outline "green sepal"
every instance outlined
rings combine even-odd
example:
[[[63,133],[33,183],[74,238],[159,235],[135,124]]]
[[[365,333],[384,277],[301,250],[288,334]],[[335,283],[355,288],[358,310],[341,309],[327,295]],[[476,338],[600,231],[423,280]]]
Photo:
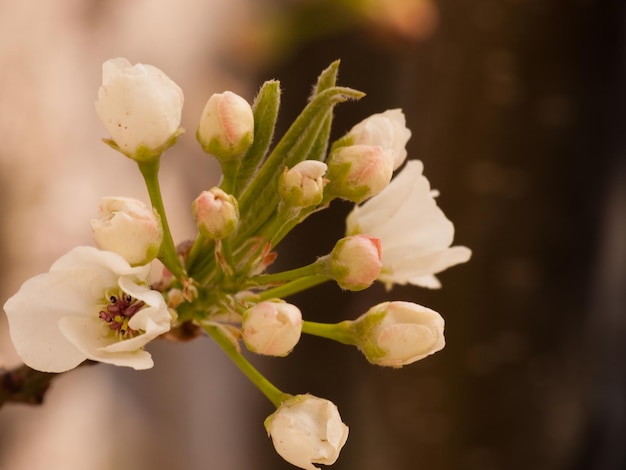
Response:
[[[352,325],[355,337],[355,343],[358,348],[366,357],[368,361],[375,364],[376,360],[386,356],[388,352],[378,346],[372,337],[372,332],[384,319],[387,314],[386,310],[381,309],[377,312],[371,310],[354,321]]]
[[[107,138],[102,139],[103,142],[113,149],[121,153],[127,157],[140,163],[147,162],[152,162],[158,160],[164,151],[173,146],[177,141],[180,135],[181,135],[185,132],[183,128],[178,128],[174,134],[162,145],[156,149],[145,146],[140,146],[134,154],[126,153],[113,139]]]
[[[333,117],[332,109],[327,112],[326,117],[316,140],[311,149],[309,159],[314,160],[325,161],[329,144],[328,143],[330,135]],[[337,60],[332,63],[319,75],[318,80],[312,94],[311,99],[318,95],[325,90],[334,87],[336,84],[340,60]]]

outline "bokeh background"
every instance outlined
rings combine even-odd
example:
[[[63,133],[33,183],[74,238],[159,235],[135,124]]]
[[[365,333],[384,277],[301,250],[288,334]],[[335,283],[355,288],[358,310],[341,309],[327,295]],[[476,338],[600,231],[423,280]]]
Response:
[[[327,322],[356,317],[374,303],[387,299],[411,300],[438,310],[446,320],[446,348],[432,357],[397,371],[369,366],[356,350],[306,336],[287,359],[250,358],[281,389],[294,393],[307,391],[336,402],[351,433],[335,469],[452,470],[618,470],[626,467],[626,225],[625,12],[622,1],[558,0],[49,0],[16,2],[1,0],[0,5],[0,249],[0,299],[3,303],[25,279],[42,271],[75,244],[91,244],[89,224],[102,195],[147,196],[135,166],[98,141],[105,136],[93,108],[103,60],[118,56],[159,66],[185,90],[183,125],[189,133],[163,157],[162,186],[176,241],[194,236],[188,202],[219,179],[219,168],[194,142],[193,129],[209,94],[229,89],[251,100],[264,79],[280,79],[284,94],[279,123],[281,133],[303,107],[317,74],[333,60],[341,58],[340,83],[367,92],[365,99],[336,107],[335,138],[371,113],[402,106],[413,134],[408,146],[410,158],[422,159],[430,184],[441,192],[438,202],[456,226],[456,242],[473,248],[473,260],[441,274],[442,290],[399,287],[388,293],[379,285],[359,294],[342,293],[331,284],[293,298],[309,319]],[[155,368],[144,373],[104,366],[81,368],[56,381],[42,407],[10,405],[0,410],[0,470],[293,469],[275,453],[261,423],[273,408],[207,338],[186,344],[154,344]],[[301,225],[280,247],[277,267],[299,266],[328,251],[342,234],[348,204],[337,204]],[[2,319],[0,323],[0,368],[18,364]]]

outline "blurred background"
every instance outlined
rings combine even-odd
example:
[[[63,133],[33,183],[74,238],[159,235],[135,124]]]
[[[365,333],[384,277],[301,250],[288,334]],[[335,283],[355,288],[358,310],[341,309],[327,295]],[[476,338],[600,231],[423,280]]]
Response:
[[[198,148],[192,133],[209,94],[229,89],[251,100],[263,80],[276,78],[284,90],[278,131],[282,133],[304,105],[318,72],[340,57],[340,84],[366,91],[365,99],[336,107],[335,138],[372,113],[402,106],[413,134],[408,156],[424,161],[426,176],[441,194],[437,201],[456,227],[456,243],[473,248],[473,260],[441,274],[442,290],[397,287],[388,293],[379,285],[358,294],[342,293],[330,283],[292,299],[312,321],[337,321],[358,316],[373,304],[388,299],[411,300],[439,311],[446,320],[446,349],[401,371],[369,366],[357,350],[307,336],[286,359],[249,358],[280,388],[291,393],[309,392],[335,401],[351,433],[334,469],[371,470],[626,469],[626,227],[625,10],[621,1],[493,0],[45,0],[25,2],[0,1],[0,256],[0,300],[3,304],[25,279],[42,271],[76,244],[91,244],[89,222],[102,195],[148,197],[134,163],[119,156],[99,141],[105,135],[93,109],[104,59],[119,56],[160,67],[185,90],[183,125],[189,133],[164,156],[160,178],[176,241],[194,236],[189,201],[219,180],[219,167]],[[155,368],[141,373],[102,365],[73,371],[55,382],[42,407],[10,405],[0,410],[0,470],[291,469],[274,451],[262,425],[272,406],[207,338],[185,344],[154,344]],[[278,268],[299,266],[328,251],[342,234],[349,204],[337,204],[303,223],[279,248]],[[0,321],[0,367],[17,366],[3,316]]]

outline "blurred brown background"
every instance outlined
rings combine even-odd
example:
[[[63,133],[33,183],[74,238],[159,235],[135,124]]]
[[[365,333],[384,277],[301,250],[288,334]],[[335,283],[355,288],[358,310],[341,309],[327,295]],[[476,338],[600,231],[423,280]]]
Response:
[[[77,243],[90,244],[88,223],[101,196],[119,194],[147,198],[133,166],[97,141],[103,134],[93,111],[102,60],[120,55],[159,66],[184,88],[186,98],[183,124],[189,134],[164,157],[163,187],[178,241],[194,233],[187,207],[194,194],[216,182],[220,172],[195,146],[192,130],[208,95],[229,88],[250,99],[264,79],[279,78],[284,91],[279,125],[282,131],[301,109],[319,70],[341,57],[340,83],[367,92],[366,99],[336,108],[335,138],[371,113],[402,106],[412,132],[408,156],[424,160],[426,176],[441,193],[438,202],[456,226],[456,242],[473,248],[473,260],[440,275],[444,289],[396,288],[387,294],[380,285],[358,294],[342,294],[331,284],[294,298],[309,320],[330,321],[353,318],[381,299],[415,300],[440,312],[446,320],[446,349],[430,358],[397,371],[368,366],[357,350],[306,336],[287,359],[250,358],[282,389],[294,393],[307,391],[336,402],[351,434],[334,469],[453,470],[540,469],[609,470],[626,468],[626,186],[624,6],[618,1],[499,0],[243,1],[49,1],[20,5],[0,1],[0,65],[0,162],[2,185],[2,299]],[[293,469],[276,455],[261,423],[272,407],[207,339],[186,345],[156,344],[154,369],[141,373],[103,366],[77,371],[58,381],[41,410],[11,405],[0,412],[0,469]],[[343,232],[343,219],[351,206],[339,204],[307,221],[280,246],[278,267],[299,266],[328,251]],[[15,363],[6,339],[0,342],[0,361]]]

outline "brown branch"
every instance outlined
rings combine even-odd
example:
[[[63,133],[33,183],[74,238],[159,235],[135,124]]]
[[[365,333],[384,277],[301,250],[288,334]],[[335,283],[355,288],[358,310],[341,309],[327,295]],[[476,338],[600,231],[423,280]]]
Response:
[[[39,371],[32,369],[25,365],[23,365],[11,370],[7,371],[0,369],[0,408],[5,404],[10,402],[37,405],[42,404],[53,379],[64,374],[62,373],[48,373]],[[94,364],[92,361],[85,361],[80,366]]]

